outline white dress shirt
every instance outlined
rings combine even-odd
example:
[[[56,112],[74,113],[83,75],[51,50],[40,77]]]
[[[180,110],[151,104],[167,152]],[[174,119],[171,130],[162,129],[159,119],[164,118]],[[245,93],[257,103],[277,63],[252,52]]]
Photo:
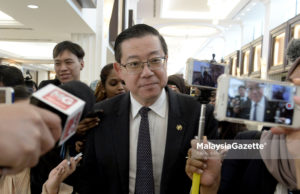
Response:
[[[167,129],[168,115],[168,100],[165,89],[163,89],[159,97],[154,104],[149,107],[151,109],[148,113],[149,125],[151,144],[153,170],[155,189],[155,193],[158,194],[160,193],[160,186],[163,164],[165,149]],[[130,150],[129,163],[129,194],[134,194],[135,190],[136,174],[137,146],[138,140],[139,128],[141,117],[138,113],[142,105],[134,99],[130,92],[131,105],[130,124]]]
[[[264,121],[265,109],[265,99],[263,96],[260,101],[257,103],[256,112],[256,120],[258,121],[262,121],[262,122]],[[251,101],[250,119],[251,120],[253,120],[254,115],[255,103],[254,101]]]

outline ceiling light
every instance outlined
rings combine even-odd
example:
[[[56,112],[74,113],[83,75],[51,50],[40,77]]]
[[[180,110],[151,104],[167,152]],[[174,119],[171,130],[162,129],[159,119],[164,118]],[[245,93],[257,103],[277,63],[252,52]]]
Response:
[[[241,16],[244,16],[245,15],[244,11],[242,14],[241,12]]]
[[[32,4],[26,6],[29,8],[34,9],[40,8],[39,7],[39,6]]]
[[[238,17],[237,16],[237,20],[240,20],[242,18]]]

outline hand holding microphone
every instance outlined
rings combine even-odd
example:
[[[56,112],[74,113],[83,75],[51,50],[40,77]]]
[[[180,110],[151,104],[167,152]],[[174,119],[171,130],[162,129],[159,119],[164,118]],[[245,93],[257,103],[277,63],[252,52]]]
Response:
[[[188,157],[186,164],[186,173],[192,180],[192,185],[191,194],[199,194],[199,189],[201,194],[216,194],[217,192],[220,180],[221,162],[221,156],[214,150],[205,150],[200,147],[198,148],[197,144],[203,143],[204,144],[209,144],[205,136],[203,136],[204,131],[205,113],[206,109],[205,105],[202,105],[200,115],[199,122],[198,135],[195,139],[191,141],[191,147],[188,152]]]
[[[0,108],[0,155],[0,174],[11,174],[19,172],[27,167],[32,167],[36,165],[41,155],[52,149],[61,134],[61,122],[59,117],[51,112],[28,104],[14,104],[12,105],[1,105]]]

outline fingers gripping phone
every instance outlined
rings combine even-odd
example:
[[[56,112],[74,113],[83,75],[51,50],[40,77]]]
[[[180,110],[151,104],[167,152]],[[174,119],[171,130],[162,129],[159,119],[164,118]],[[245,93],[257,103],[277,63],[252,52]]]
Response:
[[[257,123],[262,124],[265,126],[275,126],[296,127],[300,127],[300,108],[294,103],[293,96],[300,96],[300,87],[294,85],[290,83],[281,82],[248,78],[239,78],[226,75],[221,75],[218,80],[218,90],[217,88],[215,115],[218,120],[226,120],[231,122],[244,123]]]

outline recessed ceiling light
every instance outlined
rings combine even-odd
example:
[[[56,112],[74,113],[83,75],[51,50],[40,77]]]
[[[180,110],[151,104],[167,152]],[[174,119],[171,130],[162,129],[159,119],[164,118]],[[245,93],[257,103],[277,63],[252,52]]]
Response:
[[[26,6],[29,8],[34,9],[35,9],[39,8],[39,6],[31,4]]]

